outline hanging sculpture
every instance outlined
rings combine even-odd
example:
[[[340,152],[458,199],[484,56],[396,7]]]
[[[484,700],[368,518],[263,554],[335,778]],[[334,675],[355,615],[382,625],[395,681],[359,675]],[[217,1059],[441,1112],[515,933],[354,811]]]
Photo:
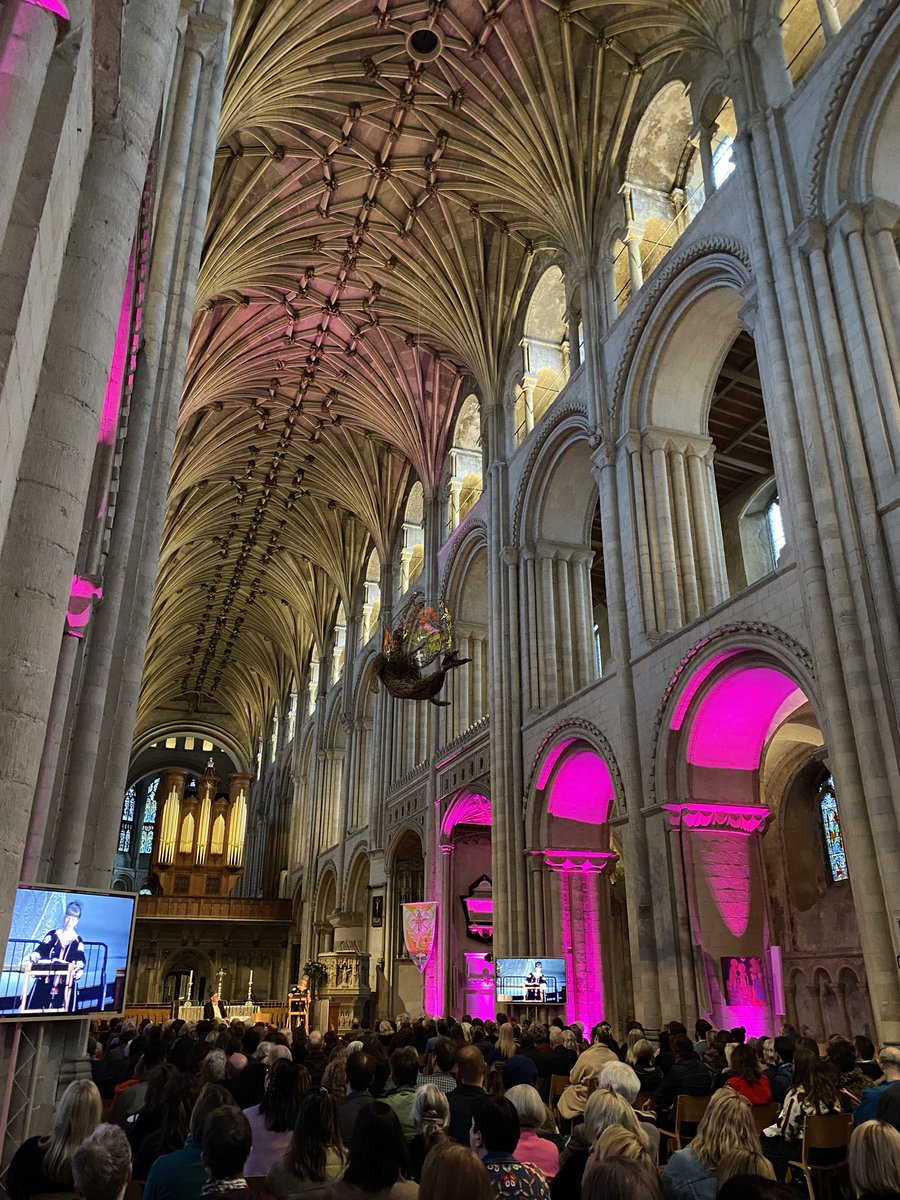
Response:
[[[399,700],[429,701],[436,706],[449,707],[449,702],[436,699],[443,687],[448,671],[472,660],[459,658],[453,639],[452,618],[444,602],[439,600],[437,607],[426,605],[421,592],[416,592],[399,614],[394,628],[384,630],[382,651],[376,659],[375,672],[389,693]],[[422,672],[440,657],[440,665],[427,676]],[[373,690],[377,692],[377,683],[373,682]]]

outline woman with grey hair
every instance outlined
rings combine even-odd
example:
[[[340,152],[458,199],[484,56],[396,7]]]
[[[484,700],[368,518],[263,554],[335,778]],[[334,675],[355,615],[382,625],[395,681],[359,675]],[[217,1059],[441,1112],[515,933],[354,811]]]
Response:
[[[434,1084],[424,1084],[416,1089],[412,1102],[411,1117],[416,1133],[408,1145],[413,1167],[413,1178],[419,1183],[425,1158],[434,1146],[447,1141],[446,1132],[450,1122],[449,1104],[445,1093]]]
[[[119,1127],[109,1124],[101,1124],[79,1146],[72,1159],[72,1174],[75,1187],[79,1195],[87,1200],[122,1200],[131,1178],[131,1150],[126,1136]]]
[[[546,1116],[545,1106],[536,1088],[529,1084],[517,1084],[506,1091],[506,1099],[510,1101],[518,1114],[520,1126],[520,1137],[514,1154],[519,1162],[534,1166],[541,1170],[549,1181],[559,1172],[559,1150],[553,1142],[539,1135],[538,1130],[544,1123]]]
[[[200,1082],[202,1086],[208,1083],[223,1083],[226,1077],[227,1063],[227,1057],[223,1049],[213,1049],[203,1059],[200,1070]]]

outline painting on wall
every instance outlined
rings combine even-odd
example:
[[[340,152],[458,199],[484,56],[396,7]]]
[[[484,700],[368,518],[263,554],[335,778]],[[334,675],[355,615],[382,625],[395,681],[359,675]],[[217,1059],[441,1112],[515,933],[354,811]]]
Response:
[[[745,957],[731,956],[721,958],[721,964],[725,1001],[728,1006],[751,1006],[766,1007],[766,989],[764,968],[760,957]]]

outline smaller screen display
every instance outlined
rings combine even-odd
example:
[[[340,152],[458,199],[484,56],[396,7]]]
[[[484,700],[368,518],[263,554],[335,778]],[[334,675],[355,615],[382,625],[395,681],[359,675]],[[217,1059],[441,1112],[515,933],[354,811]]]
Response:
[[[497,1001],[503,1003],[561,1005],[566,1003],[567,997],[566,959],[549,957],[537,958],[499,958],[495,965],[496,993]]]
[[[125,983],[132,942],[136,897],[128,894],[83,892],[60,889],[20,887],[17,892],[10,931],[0,971],[0,1018],[22,1020],[28,1018],[94,1014],[115,1015],[124,1012]]]

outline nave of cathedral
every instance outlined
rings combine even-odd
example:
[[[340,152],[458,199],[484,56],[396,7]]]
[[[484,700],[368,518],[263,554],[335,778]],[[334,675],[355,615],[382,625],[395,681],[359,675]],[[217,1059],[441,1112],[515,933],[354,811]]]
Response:
[[[18,888],[80,894],[78,934],[91,944],[90,895],[138,895],[118,1010],[159,1020],[221,995],[283,1024],[298,984],[313,975],[310,1021],[342,1031],[397,1015],[525,1013],[657,1030],[672,1019],[771,1034],[785,1021],[819,1042],[836,1033],[900,1043],[900,330],[900,3],[896,0],[89,0],[1,0],[0,44],[0,934],[7,945]],[[46,1023],[16,1020],[22,955],[8,950],[0,977],[3,1160],[87,1066],[86,979]]]

